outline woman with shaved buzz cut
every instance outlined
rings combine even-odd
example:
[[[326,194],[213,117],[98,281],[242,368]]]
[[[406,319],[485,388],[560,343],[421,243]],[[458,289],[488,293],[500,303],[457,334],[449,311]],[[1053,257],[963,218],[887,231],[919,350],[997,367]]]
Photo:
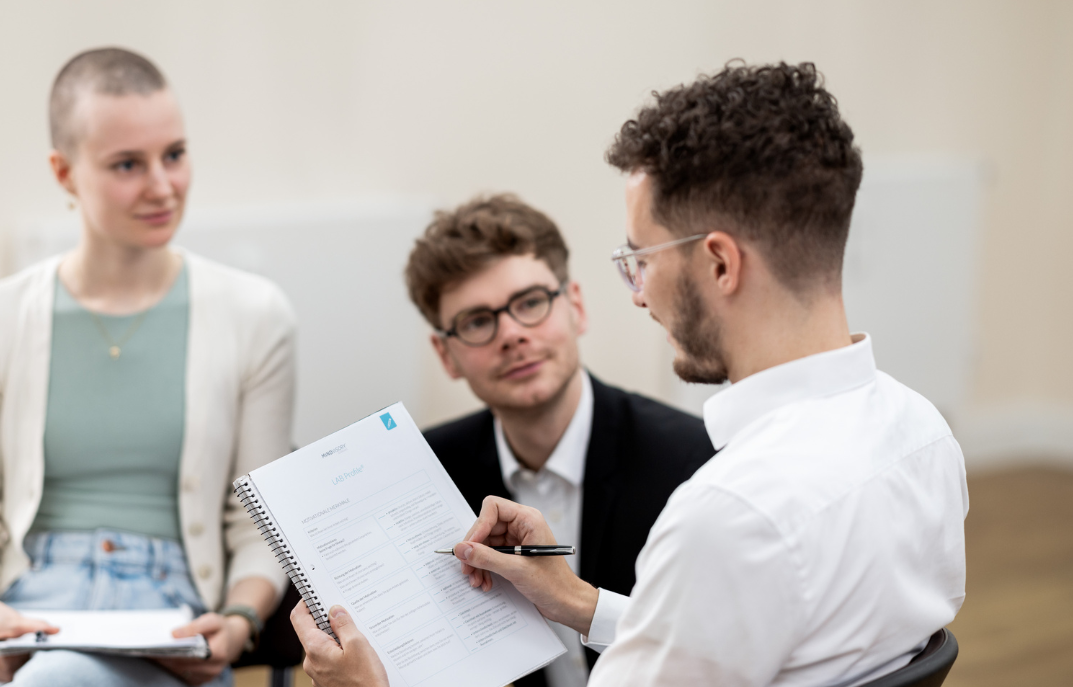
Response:
[[[174,635],[204,634],[213,653],[209,659],[150,660],[61,651],[0,658],[0,680],[16,685],[232,685],[230,663],[256,641],[261,625],[276,607],[287,579],[228,487],[235,478],[289,452],[295,377],[295,321],[289,302],[274,284],[169,246],[182,218],[191,177],[183,119],[175,95],[158,69],[144,57],[123,49],[105,48],[79,53],[62,68],[53,85],[49,107],[52,173],[79,212],[82,228],[78,247],[0,281],[0,584],[0,637],[53,629],[20,614],[17,609],[113,610],[193,607],[197,618]]]

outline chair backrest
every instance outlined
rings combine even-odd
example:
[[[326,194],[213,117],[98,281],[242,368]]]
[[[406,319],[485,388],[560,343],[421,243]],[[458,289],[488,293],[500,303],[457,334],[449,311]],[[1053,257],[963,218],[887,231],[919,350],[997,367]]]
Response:
[[[958,654],[958,644],[953,634],[944,627],[931,636],[924,650],[902,668],[859,687],[940,687],[948,674]]]
[[[259,647],[253,652],[244,652],[232,666],[236,668],[257,665],[267,665],[274,668],[286,668],[300,664],[303,660],[303,649],[290,622],[289,613],[302,598],[292,584],[288,583],[286,591],[278,609],[266,622],[260,637]]]

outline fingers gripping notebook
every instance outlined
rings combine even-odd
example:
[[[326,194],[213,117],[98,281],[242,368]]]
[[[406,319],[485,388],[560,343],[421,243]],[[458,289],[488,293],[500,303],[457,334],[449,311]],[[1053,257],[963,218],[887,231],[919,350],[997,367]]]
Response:
[[[476,517],[433,453],[402,404],[395,404],[236,480],[235,490],[323,631],[332,634],[327,612],[334,604],[345,606],[383,661],[392,685],[467,685],[471,687],[500,687],[542,666],[566,650],[534,606],[508,582],[498,577],[489,593],[471,587],[457,559],[432,553],[460,541]]]

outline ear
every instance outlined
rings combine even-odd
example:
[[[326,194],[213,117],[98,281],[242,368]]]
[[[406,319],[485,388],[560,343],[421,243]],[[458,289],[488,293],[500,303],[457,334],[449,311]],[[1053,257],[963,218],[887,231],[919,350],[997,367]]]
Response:
[[[459,379],[463,376],[447,346],[446,338],[434,333],[430,336],[430,340],[445,370],[450,377],[455,380]]]
[[[575,334],[579,336],[586,333],[588,324],[587,312],[585,308],[580,286],[577,282],[571,281],[567,284],[565,295],[567,300],[570,305],[572,318],[575,328]]]
[[[702,242],[703,249],[700,253],[707,263],[705,271],[712,277],[715,286],[724,296],[728,296],[740,290],[743,264],[743,255],[739,241],[728,233],[720,231],[716,231],[708,234]]]
[[[55,178],[60,185],[72,195],[77,195],[71,174],[71,164],[64,154],[57,150],[53,149],[49,154],[49,163]]]

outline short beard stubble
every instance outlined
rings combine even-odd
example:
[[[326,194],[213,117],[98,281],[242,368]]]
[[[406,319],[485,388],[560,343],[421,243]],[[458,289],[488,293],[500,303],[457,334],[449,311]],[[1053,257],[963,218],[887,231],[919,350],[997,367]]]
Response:
[[[680,353],[673,362],[673,370],[684,382],[700,384],[721,384],[727,381],[728,376],[725,358],[722,348],[720,324],[706,311],[695,282],[687,272],[682,271],[677,282],[676,312],[669,331],[679,345]]]

